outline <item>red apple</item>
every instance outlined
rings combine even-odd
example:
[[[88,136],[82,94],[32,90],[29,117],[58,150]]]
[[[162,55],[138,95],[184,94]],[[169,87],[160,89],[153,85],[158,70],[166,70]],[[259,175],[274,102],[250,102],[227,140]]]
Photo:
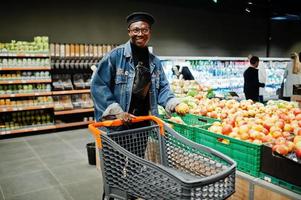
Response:
[[[301,121],[301,114],[297,114],[295,118],[296,120]]]
[[[293,111],[294,115],[296,115],[301,114],[301,109],[299,108],[294,108]]]
[[[295,150],[296,157],[301,159],[301,148],[299,148]]]
[[[232,132],[232,126],[228,124],[225,124],[222,128],[222,134],[227,135]]]
[[[276,152],[282,155],[287,155],[288,153],[288,147],[284,144],[280,144],[280,146],[279,144],[275,150]]]

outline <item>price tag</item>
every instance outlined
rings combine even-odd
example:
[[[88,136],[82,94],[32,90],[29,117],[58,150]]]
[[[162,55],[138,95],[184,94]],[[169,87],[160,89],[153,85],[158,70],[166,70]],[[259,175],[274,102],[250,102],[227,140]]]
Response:
[[[47,107],[43,106],[41,108],[43,109]]]
[[[11,134],[11,131],[6,131],[5,134]]]
[[[19,108],[14,108],[12,109],[13,111],[22,110],[22,108],[17,109]]]
[[[15,97],[16,95],[15,94],[11,94],[10,97]]]
[[[33,131],[37,131],[39,129],[35,128],[32,128]]]
[[[33,95],[38,96],[40,95],[40,93],[36,93]]]
[[[3,112],[7,112],[7,109],[5,108],[2,109]]]
[[[12,84],[14,82],[12,81],[8,81],[9,84]]]
[[[5,133],[5,131],[1,131],[0,134],[0,135],[4,135]]]

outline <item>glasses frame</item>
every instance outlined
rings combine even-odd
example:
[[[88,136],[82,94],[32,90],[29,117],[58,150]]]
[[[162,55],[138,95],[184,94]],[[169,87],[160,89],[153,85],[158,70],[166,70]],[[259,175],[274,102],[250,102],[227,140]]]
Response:
[[[150,33],[151,29],[150,27],[146,28],[139,28],[129,29],[129,31],[136,35],[138,35],[140,33],[145,35]]]

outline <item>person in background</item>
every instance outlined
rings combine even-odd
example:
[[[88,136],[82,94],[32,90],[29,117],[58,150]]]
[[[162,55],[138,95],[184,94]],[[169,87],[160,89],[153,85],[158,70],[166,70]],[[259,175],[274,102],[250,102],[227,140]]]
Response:
[[[182,68],[178,65],[176,65],[172,67],[172,70],[174,78],[182,80],[182,79],[185,80],[194,80],[194,78],[191,72],[187,66],[183,66]]]
[[[122,45],[114,49],[106,55],[103,58],[97,65],[97,69],[92,77],[91,88],[91,92],[94,103],[96,121],[100,121],[113,118],[120,119],[128,123],[133,116],[153,115],[158,116],[158,104],[164,107],[168,113],[176,111],[181,113],[181,109],[178,109],[182,104],[174,95],[171,90],[160,61],[158,57],[149,52],[147,45],[151,38],[152,26],[155,21],[151,14],[144,12],[134,12],[126,18],[128,29],[129,41]]]
[[[291,61],[287,66],[284,75],[283,84],[283,95],[282,99],[288,101],[290,101],[293,94],[293,85],[300,84],[301,84],[301,68],[300,61],[301,51],[299,54],[295,52],[294,52],[292,53],[291,54]]]
[[[266,74],[266,69],[264,65],[258,65],[258,78],[260,83],[262,83],[266,84],[267,79]],[[259,90],[259,102],[263,103],[264,101],[265,88],[264,87],[260,87]]]
[[[265,84],[259,82],[258,73],[259,58],[256,56],[252,56],[250,59],[250,66],[245,70],[243,74],[244,78],[244,88],[245,98],[253,100],[254,102],[258,102],[259,100],[259,88],[261,87],[265,87]]]

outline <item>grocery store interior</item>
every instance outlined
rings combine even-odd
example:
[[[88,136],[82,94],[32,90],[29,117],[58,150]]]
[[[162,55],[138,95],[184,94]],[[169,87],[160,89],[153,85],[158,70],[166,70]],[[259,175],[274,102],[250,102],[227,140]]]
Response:
[[[0,116],[0,200],[103,200],[104,189],[116,199],[124,196],[128,199],[175,199],[294,200],[301,199],[301,76],[300,68],[301,53],[301,0],[151,0],[79,1],[55,0],[47,2],[28,0],[26,1],[2,1],[0,9]],[[165,75],[174,94],[186,107],[180,109],[185,115],[167,113],[163,107],[158,106],[159,116],[165,125],[163,134],[161,124],[145,127],[134,132],[125,131],[111,136],[104,134],[100,140],[95,140],[92,129],[87,126],[95,122],[93,101],[90,90],[92,75],[100,60],[113,49],[129,40],[126,16],[137,11],[147,12],[154,16],[155,22],[151,29],[151,38],[148,45],[149,51],[159,57]],[[246,100],[244,92],[244,73],[250,65],[251,56],[259,56],[259,72],[265,70],[265,79],[259,78],[259,82],[264,82],[265,86],[260,92],[260,102]],[[178,79],[172,71],[175,66],[179,66],[181,70],[188,66],[195,80]],[[127,146],[126,141],[137,142],[136,137],[143,138],[143,142]],[[299,67],[299,71],[288,74],[293,65]],[[286,81],[291,81],[290,89],[286,88]],[[135,150],[143,150],[142,154]]]

